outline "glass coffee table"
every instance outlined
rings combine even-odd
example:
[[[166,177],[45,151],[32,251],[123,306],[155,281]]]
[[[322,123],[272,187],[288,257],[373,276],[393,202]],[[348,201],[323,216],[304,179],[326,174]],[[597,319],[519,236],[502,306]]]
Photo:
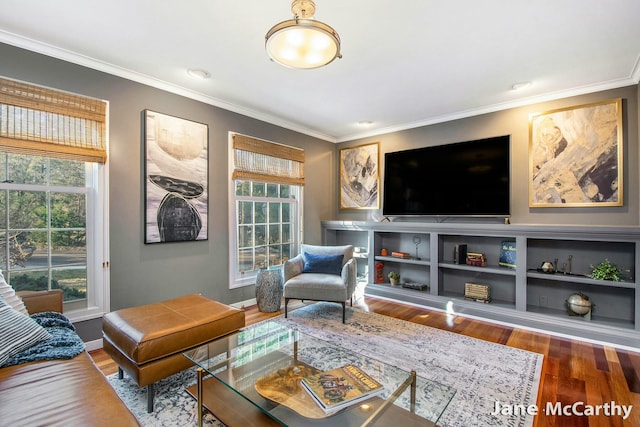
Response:
[[[202,415],[205,408],[227,426],[274,425],[297,426],[370,426],[377,425],[428,426],[436,424],[456,393],[453,388],[419,377],[415,372],[358,354],[339,345],[303,333],[274,321],[268,321],[242,330],[183,353],[198,369],[198,383],[187,390],[197,399],[198,425],[202,426]],[[301,378],[316,373],[348,365],[355,365],[383,385],[385,389],[381,394],[350,406],[328,417],[300,385]]]

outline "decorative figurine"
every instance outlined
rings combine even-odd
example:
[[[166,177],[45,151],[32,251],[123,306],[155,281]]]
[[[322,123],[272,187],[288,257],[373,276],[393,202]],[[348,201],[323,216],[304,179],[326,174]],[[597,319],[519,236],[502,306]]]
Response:
[[[587,319],[587,320],[591,320],[591,312],[593,304],[588,296],[580,292],[577,292],[569,296],[566,302],[568,310],[570,315],[574,315],[581,316]]]
[[[544,261],[541,265],[540,270],[545,273],[555,273],[555,267],[553,263],[546,261]]]
[[[415,244],[416,248],[416,254],[415,258],[416,260],[420,260],[419,256],[418,255],[418,247],[421,243],[421,237],[418,235],[414,235],[413,238],[413,243]]]

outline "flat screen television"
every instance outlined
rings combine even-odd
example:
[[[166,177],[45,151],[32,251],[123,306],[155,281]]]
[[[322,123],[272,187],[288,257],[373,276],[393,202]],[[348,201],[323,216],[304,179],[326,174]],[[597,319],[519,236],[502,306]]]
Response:
[[[470,141],[387,153],[385,155],[383,195],[383,216],[510,216],[510,135]]]

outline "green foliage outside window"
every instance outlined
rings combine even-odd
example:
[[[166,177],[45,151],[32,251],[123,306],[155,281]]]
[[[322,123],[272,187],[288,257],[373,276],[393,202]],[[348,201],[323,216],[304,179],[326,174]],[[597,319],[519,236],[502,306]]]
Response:
[[[60,288],[64,290],[65,301],[86,298],[86,246],[87,196],[85,186],[85,163],[76,161],[52,159],[35,156],[0,153],[0,230],[0,266],[11,285],[18,290],[40,290]]]
[[[291,185],[246,181],[235,181],[236,196],[240,198],[237,203],[237,238],[238,272],[246,272],[281,264],[291,257],[292,243],[292,231],[293,223],[292,212],[295,201]]]

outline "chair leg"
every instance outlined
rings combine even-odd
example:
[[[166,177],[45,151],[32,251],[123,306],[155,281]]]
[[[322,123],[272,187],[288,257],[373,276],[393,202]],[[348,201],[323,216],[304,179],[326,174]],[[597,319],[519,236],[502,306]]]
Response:
[[[287,318],[288,314],[288,308],[289,298],[285,298],[285,304],[284,306],[285,310],[285,314],[284,312],[285,316],[283,317]]]
[[[343,309],[342,318],[343,324],[347,323],[346,322],[346,305],[344,301],[340,304],[342,304],[342,311]]]
[[[124,372],[121,367],[118,367],[118,379],[121,380],[124,378]]]
[[[351,295],[350,300],[350,304],[352,308],[353,306],[353,298]]]

